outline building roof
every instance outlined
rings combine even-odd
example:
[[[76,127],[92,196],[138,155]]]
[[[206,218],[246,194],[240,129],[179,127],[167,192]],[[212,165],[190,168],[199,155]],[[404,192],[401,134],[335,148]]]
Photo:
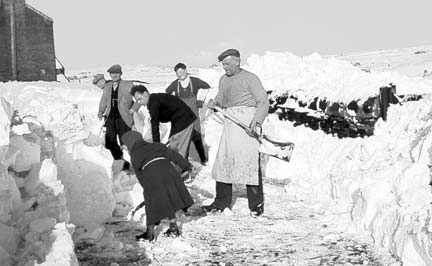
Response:
[[[53,23],[53,19],[40,11],[26,3],[26,7],[43,17],[43,18],[49,22]]]

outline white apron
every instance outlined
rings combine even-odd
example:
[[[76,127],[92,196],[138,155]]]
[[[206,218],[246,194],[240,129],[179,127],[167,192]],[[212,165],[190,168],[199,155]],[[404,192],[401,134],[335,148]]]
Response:
[[[230,120],[225,118],[221,139],[215,162],[212,171],[212,177],[217,181],[225,183],[241,184],[254,185],[258,185],[258,161],[259,155],[258,150],[259,146],[259,142],[255,139],[246,134],[245,130],[244,130]],[[231,114],[247,125],[249,125],[255,113],[256,109],[255,107],[248,107],[242,106],[240,107],[231,107],[226,109],[227,113]]]

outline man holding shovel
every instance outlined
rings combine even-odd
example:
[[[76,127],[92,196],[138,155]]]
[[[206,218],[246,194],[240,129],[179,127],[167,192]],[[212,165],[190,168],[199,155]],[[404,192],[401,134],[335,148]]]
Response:
[[[213,203],[207,206],[203,206],[204,212],[222,211],[226,208],[230,208],[232,203],[232,183],[245,184],[247,188],[248,205],[252,215],[259,216],[264,212],[264,198],[262,180],[262,175],[258,150],[260,144],[256,139],[249,136],[253,134],[263,122],[268,113],[269,105],[269,101],[267,95],[259,78],[254,74],[241,68],[240,65],[240,54],[238,50],[232,49],[228,49],[218,56],[219,61],[221,62],[226,73],[220,78],[219,85],[219,91],[214,100],[210,100],[208,104],[211,109],[217,106],[225,109],[227,113],[235,117],[249,127],[246,131],[228,119],[224,120],[223,130],[221,140],[215,162],[212,171],[212,175],[216,182],[216,197]]]

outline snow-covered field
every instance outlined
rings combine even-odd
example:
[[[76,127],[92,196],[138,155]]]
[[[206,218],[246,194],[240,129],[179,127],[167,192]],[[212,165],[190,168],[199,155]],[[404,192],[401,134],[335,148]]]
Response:
[[[190,214],[179,217],[184,235],[178,239],[167,239],[159,236],[155,244],[136,243],[134,237],[143,227],[144,213],[139,211],[132,222],[124,218],[142,199],[142,192],[134,177],[120,171],[121,165],[113,164],[109,153],[95,142],[100,126],[95,116],[101,91],[91,84],[91,75],[105,72],[105,68],[76,71],[73,83],[21,82],[0,83],[0,94],[18,113],[19,124],[11,120],[13,111],[4,102],[0,112],[1,132],[0,223],[0,265],[33,265],[32,261],[46,265],[76,265],[75,254],[71,253],[72,238],[77,246],[76,253],[81,265],[146,265],[150,263],[157,265],[349,265],[353,264],[388,265],[432,265],[431,208],[432,194],[430,188],[432,113],[432,79],[426,74],[432,70],[432,46],[327,57],[316,54],[302,58],[289,53],[267,53],[263,55],[253,55],[244,62],[245,67],[259,75],[266,89],[282,94],[287,92],[306,101],[319,97],[338,102],[346,102],[378,95],[379,87],[394,83],[399,94],[424,94],[423,100],[390,106],[387,122],[377,121],[374,137],[341,139],[301,126],[295,127],[271,114],[263,126],[266,134],[295,142],[296,147],[290,164],[271,158],[267,165],[265,182],[266,210],[263,217],[253,218],[248,215],[244,187],[235,187],[236,200],[232,210],[220,215],[203,215],[199,206],[211,202],[214,195],[214,182],[209,175],[219,139],[220,125],[214,115],[205,110],[201,112],[209,152],[210,166],[202,167],[196,162],[196,177],[189,189],[197,202]],[[146,86],[153,92],[162,91],[175,76],[170,67],[124,66],[124,78],[151,82]],[[214,86],[206,98],[211,98],[217,91],[217,82],[223,70],[217,67],[190,70]],[[364,67],[369,67],[370,73],[363,71]],[[50,206],[58,206],[49,212]]]

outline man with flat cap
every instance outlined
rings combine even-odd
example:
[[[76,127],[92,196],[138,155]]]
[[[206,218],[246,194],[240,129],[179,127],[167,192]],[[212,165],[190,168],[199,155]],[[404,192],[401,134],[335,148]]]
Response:
[[[105,85],[107,82],[107,81],[104,76],[104,74],[96,74],[93,79],[92,84],[100,88],[101,89],[103,89]]]
[[[110,74],[112,81],[107,82],[103,88],[103,93],[100,101],[98,115],[99,119],[106,118],[105,127],[106,127],[105,142],[105,146],[111,153],[115,161],[123,159],[123,153],[121,147],[121,138],[123,134],[131,130],[133,123],[133,118],[129,111],[133,104],[132,96],[129,94],[133,84],[131,81],[121,80],[122,72],[121,65],[115,64],[106,71]],[[120,146],[118,142],[118,141],[120,141]]]
[[[249,136],[247,132],[229,120],[224,118],[223,131],[215,162],[212,171],[212,176],[216,181],[216,196],[214,202],[208,206],[203,206],[204,212],[222,211],[226,208],[231,208],[232,200],[232,184],[244,184],[247,188],[247,195],[249,208],[252,216],[260,216],[264,211],[264,199],[262,179],[262,174],[260,166],[260,156],[258,152],[259,144],[257,140]],[[258,126],[262,124],[268,113],[269,105],[267,94],[259,78],[254,74],[240,67],[240,54],[238,50],[234,49],[228,49],[218,56],[219,61],[222,63],[225,73],[220,79],[219,84],[219,91],[214,100],[209,101],[210,109],[216,105],[224,109],[228,113],[237,118],[245,124],[249,126],[249,132],[258,130]]]

